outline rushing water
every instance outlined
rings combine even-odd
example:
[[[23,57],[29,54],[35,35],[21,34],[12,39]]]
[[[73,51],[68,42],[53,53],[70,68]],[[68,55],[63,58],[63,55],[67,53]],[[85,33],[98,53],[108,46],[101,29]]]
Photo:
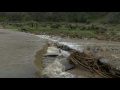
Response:
[[[53,42],[57,42],[59,44],[65,45],[71,48],[72,49],[74,49],[82,52],[83,50],[83,46],[76,43],[68,42],[62,42],[62,38],[58,37],[52,37],[48,35],[35,35],[43,39],[46,39]]]
[[[83,49],[82,45],[79,45],[75,43],[67,42],[59,42],[59,44],[65,45],[71,48],[72,49],[74,49],[82,52],[83,50]]]
[[[49,65],[45,68],[42,67],[42,58],[45,54],[49,53],[50,55],[50,53],[57,54],[58,52],[57,47],[55,50],[55,47],[49,47],[47,43],[42,49],[36,52],[34,63],[36,67],[37,71],[36,70],[36,75],[37,73],[39,77],[42,77],[43,74],[48,74],[50,78],[51,76],[52,78],[56,77],[67,78],[71,78],[75,77],[75,76],[67,72],[66,73],[64,69],[63,71],[64,66],[57,61],[56,61]],[[82,46],[75,43],[67,42],[60,42],[61,38],[59,37],[52,37],[51,39],[51,36],[45,35],[36,35],[39,37],[43,39],[47,39],[48,41],[57,42],[59,44],[60,44],[70,47],[71,49],[80,50],[78,51],[83,51],[83,48],[81,47]],[[62,50],[61,50],[61,54],[65,57],[67,57],[71,54],[66,51]]]
[[[82,52],[85,47],[86,49],[87,44],[89,47],[89,45],[93,45],[93,48],[96,43],[97,45],[100,44],[99,47],[101,44],[101,47],[107,46],[107,44],[112,52],[113,52],[114,47],[116,47],[115,51],[116,49],[118,53],[119,56],[119,44],[118,42],[114,42],[110,43],[112,42],[102,41],[103,42],[99,41],[96,40],[92,41],[90,39],[88,43],[87,40],[81,40],[80,43],[78,39],[78,42],[74,43],[70,42],[72,41],[68,42],[66,41],[70,41],[59,37],[54,37],[47,35],[36,35],[39,37],[43,39],[47,39],[48,41],[52,41],[53,43],[57,43],[59,45],[66,46],[72,49],[74,49],[78,51]],[[52,77],[63,77],[65,78],[70,77],[74,77],[74,76],[70,74],[65,72],[63,71],[65,70],[62,70],[64,66],[62,66],[59,62],[55,62],[49,65],[43,70],[41,60],[43,55],[47,53],[48,50],[49,52],[48,48],[49,50],[48,46],[44,46],[42,50],[39,50],[36,54],[36,58],[34,63],[35,63],[37,69],[37,73],[42,77],[43,72],[45,74],[51,75],[49,76]],[[74,69],[71,71],[70,69],[70,73],[72,72],[72,73],[83,76],[90,77],[101,77],[98,75],[91,75],[93,74],[80,70]],[[69,52],[62,50],[61,49],[61,54],[65,57],[67,58],[70,54]],[[50,52],[54,52],[55,53],[54,51],[57,51],[52,48],[51,50],[53,50]],[[101,52],[99,52],[100,55],[101,53],[101,55],[105,53]],[[110,50],[108,54],[109,56],[111,51]],[[119,64],[117,64],[118,66],[116,67],[119,67]],[[117,55],[116,53],[115,56]],[[80,44],[77,44],[78,43]]]

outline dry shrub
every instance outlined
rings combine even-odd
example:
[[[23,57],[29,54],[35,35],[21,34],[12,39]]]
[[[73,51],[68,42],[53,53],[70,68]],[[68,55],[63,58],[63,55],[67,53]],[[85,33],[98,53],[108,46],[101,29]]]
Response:
[[[54,29],[57,29],[61,27],[61,25],[59,24],[52,24],[50,27]]]

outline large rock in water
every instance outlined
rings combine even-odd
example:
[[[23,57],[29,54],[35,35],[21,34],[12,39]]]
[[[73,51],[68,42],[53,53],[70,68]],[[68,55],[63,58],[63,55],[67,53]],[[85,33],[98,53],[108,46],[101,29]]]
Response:
[[[52,57],[56,56],[59,56],[60,54],[60,50],[58,48],[54,47],[48,47],[47,54],[43,55],[46,56],[54,56]]]
[[[113,58],[115,59],[109,58],[101,58],[99,61],[104,64],[109,65],[111,68],[110,72],[114,75],[119,75],[120,77],[120,59],[118,58]]]
[[[66,58],[62,58],[64,59],[61,59],[61,64],[65,66],[65,71],[72,69],[76,66],[74,65],[69,63],[69,62]]]

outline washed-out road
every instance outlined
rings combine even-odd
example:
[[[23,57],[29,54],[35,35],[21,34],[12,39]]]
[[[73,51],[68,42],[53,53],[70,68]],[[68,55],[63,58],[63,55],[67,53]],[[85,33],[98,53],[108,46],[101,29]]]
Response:
[[[4,29],[0,29],[0,78],[34,78],[34,76],[36,69],[34,63],[33,63],[35,59],[35,55],[38,50],[39,50],[45,45],[46,41],[34,35],[27,33],[21,32],[10,30]]]

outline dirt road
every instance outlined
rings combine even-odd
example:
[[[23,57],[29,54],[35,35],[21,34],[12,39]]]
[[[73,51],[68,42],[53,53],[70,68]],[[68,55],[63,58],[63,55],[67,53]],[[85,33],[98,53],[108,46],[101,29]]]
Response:
[[[0,29],[0,78],[33,78],[34,76],[35,71],[36,69],[33,62],[35,58],[36,51],[40,50],[44,45],[45,44],[45,40],[41,39],[40,38],[33,35],[22,32],[13,31],[13,30]]]

